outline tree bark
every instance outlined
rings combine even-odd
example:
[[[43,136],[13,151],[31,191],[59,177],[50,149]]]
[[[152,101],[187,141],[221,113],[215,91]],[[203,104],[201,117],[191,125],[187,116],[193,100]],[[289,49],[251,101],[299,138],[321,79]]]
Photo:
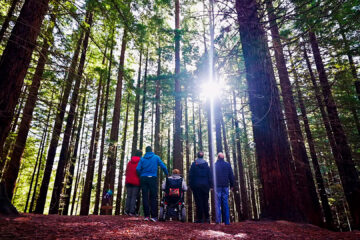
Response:
[[[289,138],[294,162],[296,169],[295,176],[298,183],[297,186],[302,195],[301,200],[299,202],[302,207],[308,222],[319,226],[323,226],[323,218],[310,166],[309,160],[307,155],[303,137],[297,113],[291,85],[287,69],[278,27],[276,20],[277,18],[274,12],[274,10],[271,0],[267,2],[267,9],[270,22],[270,27],[272,40],[275,54],[276,66],[278,71],[282,96],[284,107]]]
[[[101,97],[102,85],[102,81],[101,76],[98,83],[98,90],[95,110],[93,122],[93,127],[91,136],[89,154],[85,181],[84,188],[81,201],[80,215],[88,215],[90,206],[91,191],[92,189],[94,175],[95,165],[96,156],[95,153],[97,149],[96,138],[98,131],[98,124],[99,106]]]
[[[260,180],[262,185],[263,202],[262,203],[262,217],[273,219],[282,219],[294,221],[301,221],[305,220],[296,200],[298,195],[291,165],[291,155],[280,105],[279,95],[269,54],[265,34],[259,19],[258,14],[257,4],[255,0],[236,0],[236,7],[243,52],[245,63],[247,79],[250,104],[250,108],[252,112],[253,131],[259,169]]]
[[[29,132],[35,106],[38,98],[38,94],[42,78],[44,72],[44,68],[47,61],[48,56],[49,46],[52,45],[53,39],[51,35],[55,24],[55,15],[53,14],[50,21],[49,26],[46,32],[46,36],[50,36],[49,40],[45,38],[40,52],[39,57],[38,63],[32,80],[32,84],[29,89],[29,93],[23,111],[23,116],[19,128],[17,136],[11,156],[10,160],[4,173],[3,177],[5,180],[5,186],[7,194],[10,199],[12,198],[21,163],[21,158],[23,153],[25,149],[27,137]]]
[[[110,143],[108,151],[108,157],[106,173],[104,181],[103,192],[105,196],[106,191],[110,190],[114,193],[115,174],[116,164],[116,158],[117,146],[119,131],[120,114],[123,83],[124,70],[125,54],[126,47],[127,41],[127,32],[126,27],[124,30],[121,47],[121,51],[119,67],[117,84],[116,89],[115,101],[113,115],[111,131],[110,136]],[[101,214],[103,215],[107,213],[111,215],[113,209],[109,209],[109,211],[105,211],[105,206],[113,207],[113,194],[108,198],[102,198],[102,204]]]
[[[4,35],[9,25],[10,21],[13,16],[15,10],[17,6],[20,1],[21,0],[12,0],[11,3],[11,4],[6,17],[2,25],[0,32],[0,43],[2,42]]]
[[[40,171],[43,165],[42,163],[43,155],[44,152],[49,139],[48,138],[49,135],[48,134],[49,122],[52,110],[53,104],[53,97],[51,100],[51,104],[50,104],[48,113],[46,121],[46,126],[44,130],[45,135],[43,144],[41,147],[40,151],[39,162],[36,173],[36,177],[35,181],[34,188],[30,204],[29,209],[29,213],[31,213],[33,212],[33,208],[35,201],[35,196],[37,191],[38,181],[40,175]]]
[[[140,141],[139,145],[139,149],[142,150],[143,148],[143,140],[144,132],[145,114],[146,100],[147,82],[148,61],[149,59],[149,51],[147,47],[147,52],[145,65],[145,69],[143,87],[143,92],[142,105],[141,120],[140,133],[140,137],[139,141]]]
[[[140,106],[140,84],[141,80],[142,62],[142,58],[143,50],[141,46],[140,52],[139,67],[138,72],[138,76],[136,88],[135,106],[134,111],[134,119],[133,136],[131,152],[132,156],[135,155],[136,149],[137,151],[138,135],[138,125]]]
[[[9,133],[14,112],[24,81],[25,76],[31,59],[32,53],[36,45],[36,40],[40,31],[41,25],[48,8],[49,0],[26,0],[21,10],[20,14],[1,57],[0,64],[0,127],[0,154],[2,151],[5,140]]]
[[[96,189],[95,202],[94,211],[94,215],[98,215],[100,199],[101,197],[101,183],[103,167],[103,161],[105,142],[106,134],[107,114],[108,110],[109,94],[110,83],[111,79],[112,61],[113,57],[114,39],[114,34],[115,28],[113,28],[111,44],[109,67],[107,80],[105,98],[104,109],[102,127],[102,136],[100,148],[99,165],[98,172],[98,176]]]
[[[326,226],[330,229],[334,229],[334,223],[325,187],[324,182],[322,175],[315,148],[315,146],[308,119],[304,101],[303,98],[303,94],[300,89],[298,76],[294,65],[291,59],[290,59],[295,82],[295,86],[297,91],[298,100],[304,125],[306,135],[308,144],[313,165],[315,174],[315,178],[317,183],[318,189],[323,210],[326,222]]]
[[[249,179],[251,198],[252,206],[251,206],[254,218],[254,219],[258,219],[258,213],[256,201],[255,187],[254,176],[253,172],[255,171],[257,173],[254,175],[258,176],[256,169],[256,168],[253,167],[253,163],[249,146],[249,142],[248,138],[246,122],[245,121],[244,108],[242,108],[242,120],[243,128],[244,144],[244,148],[245,156],[248,162],[249,168]]]
[[[186,169],[187,175],[188,175],[190,168],[191,163],[190,162],[190,151],[189,132],[188,115],[187,98],[186,96],[185,101],[185,140],[186,144],[185,148],[186,154]],[[190,222],[193,222],[192,215],[192,193],[190,189],[188,189],[186,193],[187,210],[188,210],[187,216],[188,220],[186,221]],[[185,177],[185,173],[182,173],[184,177]]]
[[[128,121],[129,112],[130,100],[130,92],[128,92],[128,94],[126,104],[125,122],[124,123],[123,135],[121,148],[119,172],[118,185],[116,203],[115,215],[120,215],[121,202],[122,196],[123,183],[124,167],[125,154],[126,146],[127,135]]]
[[[84,70],[87,51],[92,22],[93,16],[92,12],[90,12],[87,21],[86,21],[89,27],[86,31],[84,38],[80,60],[77,73],[74,89],[72,95],[70,105],[70,109],[67,118],[60,155],[57,168],[51,200],[50,205],[49,214],[57,214],[59,209],[60,197],[61,192],[63,187],[63,183],[65,175],[64,172],[67,162],[68,150],[70,141],[71,133],[73,126],[74,118],[77,105],[80,86]]]
[[[162,51],[160,41],[159,39],[158,54],[158,60],[157,73],[157,77],[155,81],[156,86],[155,87],[155,123],[154,142],[154,153],[159,156],[161,155],[160,138],[160,103],[161,85],[160,81],[161,69],[161,53]]]
[[[235,131],[236,140],[237,160],[237,165],[239,169],[240,190],[241,200],[242,209],[239,213],[240,215],[239,220],[247,220],[249,217],[249,211],[247,191],[246,186],[244,169],[243,162],[241,147],[241,134],[239,126],[239,122],[236,116],[237,107],[236,102],[236,98],[234,90],[233,93],[233,106],[235,113],[234,117]]]
[[[58,109],[56,116],[49,148],[43,177],[41,186],[39,196],[37,200],[35,212],[36,213],[42,214],[44,210],[48,188],[52,171],[56,150],[61,132],[64,117],[66,108],[72,85],[73,80],[75,77],[75,71],[77,66],[82,40],[82,33],[81,33],[77,43],[77,47],[76,48],[69,68],[69,72],[65,84],[65,89],[60,103]]]
[[[63,215],[68,215],[68,212],[70,203],[70,199],[72,188],[72,184],[74,176],[75,167],[80,140],[82,128],[83,128],[83,124],[85,111],[86,95],[86,88],[82,99],[81,110],[80,114],[79,121],[77,128],[74,147],[71,158],[69,163],[70,165],[69,170],[69,174],[67,179],[68,187],[65,188],[64,208],[62,212]],[[79,166],[80,160],[79,158],[78,164],[78,168],[79,170]]]
[[[346,136],[339,118],[337,107],[332,95],[331,89],[323,63],[315,33],[313,31],[309,31],[310,42],[319,76],[321,86],[325,104],[330,122],[331,128],[333,132],[337,148],[341,154],[342,160],[336,162],[346,198],[348,203],[353,222],[353,229],[360,229],[360,205],[358,204],[360,201],[360,180],[352,158],[351,151]],[[340,160],[336,158],[335,160]]]
[[[174,128],[173,151],[173,165],[174,169],[179,169],[183,173],[183,148],[182,129],[181,127],[182,119],[181,92],[180,73],[180,41],[181,37],[180,32],[180,0],[175,0],[175,123]]]

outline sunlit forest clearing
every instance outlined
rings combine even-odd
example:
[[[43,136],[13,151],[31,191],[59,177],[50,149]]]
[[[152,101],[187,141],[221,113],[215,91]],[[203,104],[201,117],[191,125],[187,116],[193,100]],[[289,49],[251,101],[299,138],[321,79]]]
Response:
[[[360,0],[354,0],[128,0],[0,0],[0,238],[41,238],[203,239],[359,239],[360,221],[360,75]],[[188,187],[179,201],[179,221],[156,222],[162,218],[171,187],[161,187],[170,180],[160,162],[164,163],[170,175],[180,175]],[[143,175],[136,166],[132,169],[138,180],[135,212],[129,212],[130,188],[136,186],[128,182],[129,168],[135,156],[142,165],[150,153],[159,156],[159,169],[152,175]],[[205,188],[209,209],[202,208],[198,190],[190,181],[191,168],[198,167],[199,158],[205,160],[211,174],[209,186]],[[221,160],[230,166],[234,181],[225,186],[219,186],[223,174],[218,168]],[[223,187],[225,192],[231,226],[226,226],[226,211],[219,193]],[[155,179],[151,185],[156,193],[144,194],[145,176]],[[151,217],[149,222],[148,204],[145,198],[150,200]],[[209,212],[210,217],[202,216],[202,210]]]

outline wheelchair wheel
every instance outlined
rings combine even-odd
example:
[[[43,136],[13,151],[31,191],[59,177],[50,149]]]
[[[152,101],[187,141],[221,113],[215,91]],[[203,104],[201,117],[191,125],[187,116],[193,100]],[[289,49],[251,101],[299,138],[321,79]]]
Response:
[[[165,221],[165,214],[166,214],[164,210],[164,207],[162,206],[160,206],[159,221]]]
[[[182,222],[186,222],[186,209],[184,206],[181,211],[181,220]]]

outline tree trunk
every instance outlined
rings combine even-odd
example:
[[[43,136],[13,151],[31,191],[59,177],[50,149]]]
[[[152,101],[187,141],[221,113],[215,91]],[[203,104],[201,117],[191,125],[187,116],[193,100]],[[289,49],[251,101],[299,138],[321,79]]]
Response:
[[[244,108],[242,108],[242,121],[243,125],[244,147],[245,156],[247,160],[249,167],[249,179],[251,198],[252,206],[251,206],[254,218],[254,219],[258,219],[258,213],[256,201],[255,190],[255,186],[253,173],[255,170],[256,174],[254,175],[258,176],[257,171],[256,173],[256,168],[253,167],[253,163],[250,150],[249,145],[247,130],[246,122],[245,121]]]
[[[140,87],[142,64],[142,58],[143,50],[141,46],[140,53],[139,66],[137,83],[136,88],[135,106],[134,111],[134,121],[133,136],[131,152],[132,156],[135,155],[136,149],[137,151],[138,133],[138,125],[140,106]]]
[[[305,131],[307,139],[314,170],[319,193],[322,206],[326,222],[327,228],[330,229],[334,229],[334,223],[325,187],[324,182],[318,160],[315,148],[313,137],[311,132],[304,101],[302,96],[303,96],[299,85],[299,81],[297,73],[292,61],[291,60],[292,69],[294,77],[296,90],[297,90],[298,100],[303,120],[304,124]]]
[[[159,156],[161,155],[160,142],[160,103],[161,85],[160,81],[161,69],[161,48],[160,41],[159,39],[158,56],[157,76],[157,77],[155,81],[156,86],[155,89],[155,123],[154,142],[154,153]]]
[[[140,137],[139,141],[140,141],[139,145],[139,149],[142,150],[143,148],[143,140],[144,132],[145,114],[146,100],[147,82],[147,72],[148,68],[149,52],[148,48],[147,47],[147,52],[145,65],[145,69],[143,87],[143,93],[142,104],[141,121],[140,133]]]
[[[52,33],[55,23],[55,15],[53,14],[50,21],[49,26],[46,32],[46,36],[51,37],[48,41],[45,37],[39,57],[38,63],[32,80],[32,84],[29,90],[28,98],[27,98],[23,112],[23,116],[19,128],[17,136],[10,160],[4,173],[3,177],[5,181],[5,185],[8,197],[11,199],[13,194],[21,163],[21,158],[25,148],[26,144],[27,137],[30,129],[30,125],[32,120],[33,113],[38,97],[38,93],[48,55],[49,47],[53,43]]]
[[[44,141],[41,147],[40,151],[39,162],[36,172],[36,176],[33,193],[32,196],[29,208],[29,213],[31,213],[33,212],[33,208],[35,201],[35,196],[37,191],[38,181],[40,175],[40,171],[43,165],[42,163],[43,155],[44,152],[49,139],[48,138],[48,132],[49,122],[52,110],[53,104],[53,97],[51,100],[51,104],[50,104],[48,113],[46,121],[46,126],[44,130],[45,135],[44,137]]]
[[[309,160],[307,155],[303,137],[297,113],[291,85],[287,69],[279,32],[278,26],[276,21],[277,17],[274,12],[272,1],[267,1],[267,9],[269,17],[272,40],[275,54],[276,66],[278,71],[282,96],[284,107],[287,126],[293,158],[296,169],[295,176],[298,183],[297,186],[302,195],[301,201],[299,202],[303,208],[303,212],[306,217],[308,222],[319,226],[323,226],[323,218],[310,166]]]
[[[186,154],[186,171],[187,175],[189,174],[190,166],[191,165],[190,160],[190,151],[189,134],[188,115],[187,98],[186,96],[185,101],[185,138],[186,144],[185,148]],[[187,221],[189,222],[193,222],[192,215],[192,193],[190,189],[188,189],[186,193],[187,211],[188,209],[187,218],[188,218]],[[182,173],[184,178],[185,178],[185,173]]]
[[[95,166],[96,155],[95,154],[97,147],[96,141],[96,137],[98,133],[98,122],[99,106],[101,97],[102,85],[102,81],[101,76],[98,83],[98,90],[95,110],[93,122],[92,132],[91,136],[89,153],[85,183],[81,201],[80,215],[88,215],[90,206],[91,194],[92,187],[93,185],[93,181]]]
[[[77,127],[75,143],[72,155],[70,159],[70,161],[69,174],[67,179],[68,187],[65,188],[64,208],[62,212],[63,215],[68,215],[68,213],[70,202],[70,197],[72,189],[72,184],[74,176],[75,166],[77,157],[77,153],[79,148],[81,133],[83,126],[84,116],[85,112],[86,94],[86,90],[85,88],[85,93],[82,99],[81,109],[78,126]],[[80,159],[78,162],[78,170],[79,168]]]
[[[10,149],[13,147],[14,143],[15,140],[11,137],[8,137],[5,142],[4,145],[2,152],[0,152],[0,177],[1,177],[5,166]],[[23,110],[23,105],[26,99],[26,95],[25,97],[27,91],[28,85],[25,85],[24,92],[23,90],[21,95],[20,94],[20,102],[18,105],[14,119],[11,127],[10,134],[15,133],[17,125],[18,125],[18,120],[20,116],[21,110]],[[24,96],[22,97],[21,97],[22,94]]]
[[[353,222],[353,229],[360,229],[360,205],[358,204],[360,201],[360,180],[351,155],[351,150],[348,144],[347,139],[338,115],[337,107],[333,98],[331,90],[322,60],[315,33],[310,30],[309,35],[310,41],[319,77],[325,104],[330,122],[331,127],[334,134],[336,145],[342,157],[342,161],[336,161],[344,191],[349,207]]]
[[[239,184],[239,175],[237,158],[236,147],[236,143],[235,134],[231,134],[232,136],[232,146],[233,148],[232,155],[234,166],[234,170],[233,168],[235,179],[235,184],[233,194],[234,195],[236,212],[238,213],[238,218],[235,220],[240,221],[241,221],[242,216],[241,203]],[[236,110],[233,110],[232,124],[232,128],[236,130],[235,126]],[[233,97],[235,97],[234,94],[236,92],[233,92]]]
[[[12,18],[17,5],[20,1],[21,0],[12,0],[11,3],[11,4],[6,17],[2,25],[0,32],[0,43],[2,42],[4,35],[9,25],[11,18]]]
[[[82,51],[78,68],[74,89],[72,95],[70,105],[70,109],[67,118],[60,155],[57,168],[51,200],[50,205],[49,214],[57,214],[59,208],[60,196],[63,186],[64,176],[65,178],[64,170],[67,165],[67,161],[68,151],[70,141],[71,133],[73,127],[74,117],[77,105],[80,86],[84,70],[87,51],[92,22],[93,15],[91,11],[86,22],[89,26],[85,34],[84,40],[83,42]]]
[[[35,213],[43,214],[44,208],[46,201],[46,197],[47,193],[53,166],[56,150],[61,132],[63,121],[68,100],[70,93],[73,80],[75,77],[75,71],[77,66],[82,40],[82,33],[81,33],[77,43],[77,46],[74,53],[67,78],[65,84],[65,89],[60,103],[58,109],[59,109],[56,115],[54,126],[47,157],[44,173],[40,190],[39,196],[37,200]]]
[[[250,106],[252,113],[253,131],[256,148],[260,179],[262,186],[263,201],[262,204],[262,217],[273,219],[282,219],[296,221],[301,221],[305,220],[299,207],[296,200],[298,195],[291,165],[291,158],[290,147],[287,139],[285,127],[281,110],[279,96],[271,63],[266,40],[265,34],[257,14],[258,14],[257,4],[255,0],[236,0],[236,7],[243,52],[245,63],[247,78]]]
[[[116,89],[115,101],[113,115],[111,131],[110,136],[110,142],[108,152],[108,157],[106,173],[104,182],[103,192],[105,196],[106,191],[111,190],[114,194],[115,173],[116,165],[116,158],[117,146],[119,131],[120,114],[121,106],[121,101],[123,84],[125,53],[127,41],[127,32],[126,27],[124,30],[121,47],[121,51],[119,67],[117,84]],[[111,215],[112,211],[112,208],[105,211],[105,206],[112,207],[113,205],[113,194],[107,198],[102,198],[101,207],[102,205],[101,213],[102,215],[107,214]]]
[[[234,90],[233,93],[233,106],[235,113],[234,118],[235,128],[236,134],[235,132],[236,139],[237,161],[237,165],[239,169],[240,190],[241,198],[242,211],[238,213],[240,214],[240,220],[247,220],[249,217],[248,213],[249,213],[248,199],[246,186],[244,170],[242,155],[241,148],[241,134],[239,126],[239,122],[236,116],[237,107],[236,102],[236,98]]]
[[[192,134],[193,142],[193,156],[195,160],[197,153],[197,147],[196,132],[195,115],[195,103],[196,102],[192,101],[192,119],[193,135]]]
[[[128,122],[129,111],[130,101],[130,92],[128,92],[128,94],[126,104],[125,122],[124,123],[123,135],[121,148],[119,172],[118,185],[116,203],[115,215],[120,215],[120,211],[122,195],[124,168],[125,153],[126,147],[127,134]]]
[[[201,108],[199,104],[198,114],[199,120],[198,133],[199,147],[199,151],[203,151],[204,150],[203,147],[202,130],[202,123],[201,112]]]
[[[220,99],[216,98],[214,100],[214,111],[215,129],[216,148],[216,153],[223,152],[223,148],[221,136],[222,135],[221,130],[221,112]]]
[[[109,67],[107,80],[105,98],[104,109],[102,127],[102,136],[100,148],[99,165],[98,172],[98,176],[96,190],[95,198],[94,215],[98,215],[100,199],[101,197],[101,185],[103,166],[103,162],[104,150],[106,134],[107,114],[108,110],[109,92],[111,78],[112,62],[113,57],[114,39],[114,34],[115,28],[113,28],[112,35],[110,55]]]
[[[182,129],[181,127],[182,119],[181,92],[180,73],[180,41],[181,37],[180,32],[180,0],[175,0],[175,123],[174,128],[173,151],[173,165],[174,169],[179,169],[183,173],[183,148]]]
[[[207,103],[206,109],[207,111],[207,118],[208,138],[208,148],[209,156],[210,168],[214,173],[214,158],[213,141],[213,137],[212,130],[213,132],[212,125],[212,116],[211,112],[210,103]],[[215,220],[215,196],[214,191],[211,191],[211,217],[214,222]],[[215,185],[215,180],[213,176],[213,185]]]
[[[31,59],[32,53],[36,45],[36,40],[40,31],[41,25],[44,17],[48,9],[49,0],[26,0],[21,10],[20,14],[1,57],[0,64],[0,127],[0,154],[2,151],[5,140],[9,133],[14,112],[24,81],[25,76]]]
[[[86,132],[85,137],[85,142],[87,142],[90,125],[89,123],[86,129],[85,128],[85,121],[84,123],[84,127],[82,131],[81,136],[79,152],[78,168],[77,169],[76,177],[72,199],[72,203],[71,208],[70,215],[73,215],[73,212],[77,195],[78,191],[79,182],[81,177],[83,166],[84,168],[85,162],[85,155],[82,156],[83,145],[84,139],[84,132]],[[87,99],[85,102],[85,117],[84,121],[86,120],[86,116],[88,113],[89,108],[88,101]],[[76,207],[75,213],[76,215],[79,200],[80,196],[80,193],[79,195]],[[85,97],[84,101],[86,99]],[[80,180],[83,181],[83,180],[84,179]]]

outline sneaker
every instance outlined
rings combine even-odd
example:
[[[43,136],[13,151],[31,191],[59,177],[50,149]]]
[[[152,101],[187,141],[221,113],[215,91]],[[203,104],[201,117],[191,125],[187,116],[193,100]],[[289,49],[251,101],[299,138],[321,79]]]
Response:
[[[153,222],[157,222],[159,220],[156,218],[151,218],[149,219]]]
[[[151,219],[149,217],[145,217],[144,220],[145,221],[149,221]]]

